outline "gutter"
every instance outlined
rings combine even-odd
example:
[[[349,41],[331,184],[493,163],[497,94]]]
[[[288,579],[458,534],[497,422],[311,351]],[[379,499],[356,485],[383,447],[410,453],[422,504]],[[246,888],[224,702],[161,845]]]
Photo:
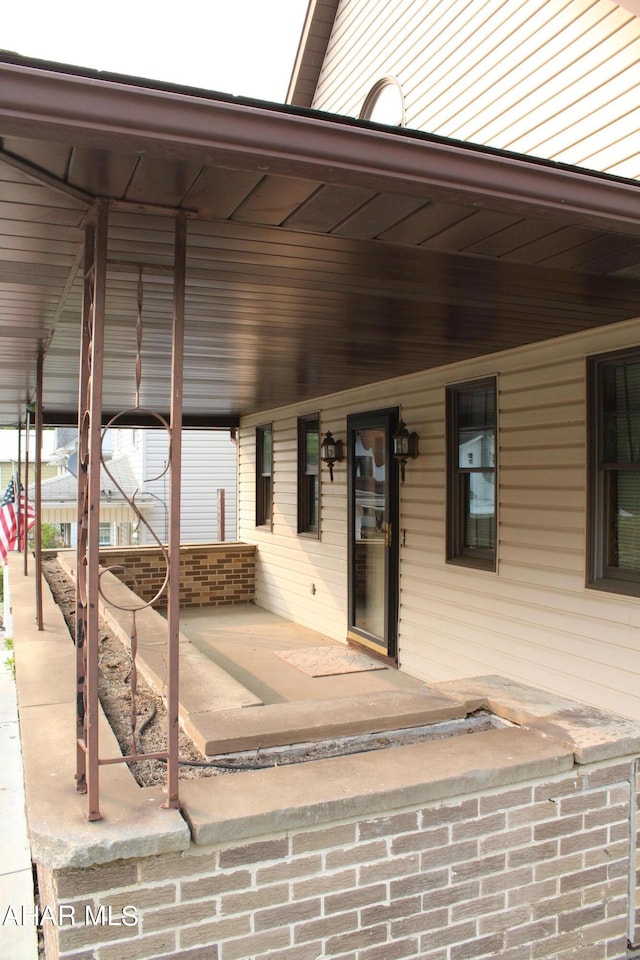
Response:
[[[537,216],[554,217],[617,233],[637,234],[640,227],[640,183],[409,131],[307,111],[218,98],[198,91],[141,85],[142,81],[108,79],[62,72],[63,68],[27,66],[0,61],[0,135],[56,140],[79,146],[107,149],[125,149],[147,155],[313,180],[336,185],[361,185],[373,190],[396,192],[430,200],[440,197]]]

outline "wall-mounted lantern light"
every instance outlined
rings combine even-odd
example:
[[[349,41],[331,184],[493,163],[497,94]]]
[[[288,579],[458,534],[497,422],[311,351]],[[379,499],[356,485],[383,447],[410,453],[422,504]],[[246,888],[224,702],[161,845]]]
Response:
[[[417,433],[408,431],[404,422],[400,420],[393,436],[393,458],[400,464],[401,482],[404,483],[405,479],[405,466],[408,459],[416,459],[418,455],[418,437]]]
[[[336,462],[340,462],[344,459],[343,454],[343,445],[341,440],[335,440],[329,430],[323,438],[321,448],[321,460],[328,464],[331,482],[333,482],[333,467]]]

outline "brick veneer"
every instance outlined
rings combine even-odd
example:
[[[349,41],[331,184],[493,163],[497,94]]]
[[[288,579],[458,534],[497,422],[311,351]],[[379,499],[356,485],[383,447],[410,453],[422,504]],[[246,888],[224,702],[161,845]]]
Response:
[[[255,545],[225,542],[210,544],[182,545],[180,552],[180,605],[186,607],[252,603],[255,597]],[[100,564],[111,569],[116,576],[145,601],[150,602],[161,587],[167,573],[160,548],[153,546],[143,547],[103,548],[100,553]],[[166,595],[158,604],[164,606],[166,602]]]
[[[626,956],[630,858],[630,798],[635,769],[632,762],[580,766],[572,774],[401,810],[379,817],[266,836],[241,843],[191,848],[184,853],[117,861],[103,865],[55,871],[40,869],[40,894],[55,913],[59,904],[75,906],[77,918],[89,903],[93,911],[112,908],[112,925],[45,924],[49,960],[262,960],[396,960],[471,960],[499,957],[504,960],[615,960]],[[118,925],[119,910],[128,905],[136,908],[139,922],[133,926]]]

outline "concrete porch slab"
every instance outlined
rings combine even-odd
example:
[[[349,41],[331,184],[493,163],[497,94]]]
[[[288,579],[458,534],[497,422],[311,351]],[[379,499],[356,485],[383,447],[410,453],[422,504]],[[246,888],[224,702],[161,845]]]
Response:
[[[417,690],[389,690],[372,694],[360,694],[341,698],[266,704],[255,709],[192,713],[185,720],[185,729],[202,752],[210,756],[232,752],[366,733],[375,733],[424,725],[466,716],[465,706],[451,698],[424,687]]]

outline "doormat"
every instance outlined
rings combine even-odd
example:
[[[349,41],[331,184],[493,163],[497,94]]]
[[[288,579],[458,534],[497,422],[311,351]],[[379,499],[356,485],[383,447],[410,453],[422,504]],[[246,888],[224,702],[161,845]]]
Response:
[[[363,654],[348,648],[342,649],[338,647],[322,646],[292,650],[275,651],[276,655],[309,676],[314,677],[337,675],[349,673],[387,669],[385,664]]]

